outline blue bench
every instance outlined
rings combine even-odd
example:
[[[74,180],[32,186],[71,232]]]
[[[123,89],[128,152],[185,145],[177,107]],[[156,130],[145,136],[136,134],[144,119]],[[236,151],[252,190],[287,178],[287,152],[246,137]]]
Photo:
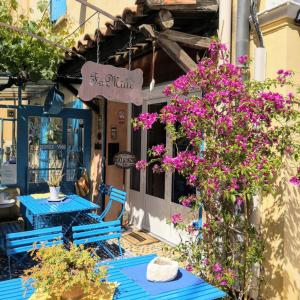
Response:
[[[101,247],[113,258],[116,256],[107,248],[103,242],[113,239],[118,239],[118,245],[120,254],[122,257],[122,249],[120,244],[121,232],[121,227],[120,220],[115,220],[115,221],[95,223],[96,224],[91,224],[76,226],[72,226],[73,238],[73,243],[77,245],[95,243],[97,244],[97,246],[93,253],[94,253]]]
[[[6,235],[10,233],[14,233],[23,231],[23,226],[21,226],[20,222],[16,221],[11,221],[9,222],[5,222],[0,224],[0,248],[4,253],[5,251],[5,245]]]
[[[6,255],[8,256],[9,272],[11,278],[11,257],[14,257],[15,255],[22,254],[29,252],[29,251],[38,249],[42,247],[49,247],[54,245],[58,245],[63,243],[63,239],[62,226],[55,227],[28,231],[6,234],[6,238],[5,242],[6,246]],[[15,259],[19,262],[20,260]]]

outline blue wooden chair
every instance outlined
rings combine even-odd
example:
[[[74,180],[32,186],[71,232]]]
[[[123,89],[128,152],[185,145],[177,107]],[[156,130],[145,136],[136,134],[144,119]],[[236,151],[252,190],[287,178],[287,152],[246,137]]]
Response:
[[[14,233],[10,233],[6,235],[6,254],[8,258],[9,274],[11,279],[11,258],[14,258],[17,262],[21,262],[27,252],[41,248],[42,246],[49,247],[54,245],[58,245],[63,243],[62,237],[63,239],[62,226],[55,227],[35,230],[30,231],[26,231]],[[23,254],[21,259],[17,259],[17,255],[21,255],[19,254]]]
[[[115,221],[95,223],[96,224],[91,224],[76,226],[72,226],[73,238],[73,243],[77,245],[95,243],[97,246],[93,252],[93,256],[100,247],[109,254],[113,259],[115,256],[108,248],[104,243],[105,241],[113,239],[118,239],[118,245],[121,258],[122,256],[122,250],[120,242],[121,234],[121,227],[120,220],[115,220]]]
[[[96,214],[94,213],[90,213],[86,215],[93,221],[100,222],[102,222],[110,210],[114,202],[120,203],[122,206],[120,213],[115,220],[121,220],[125,210],[125,206],[127,195],[127,193],[126,192],[113,187],[112,188],[111,186],[109,195],[110,195],[108,203],[101,215]]]

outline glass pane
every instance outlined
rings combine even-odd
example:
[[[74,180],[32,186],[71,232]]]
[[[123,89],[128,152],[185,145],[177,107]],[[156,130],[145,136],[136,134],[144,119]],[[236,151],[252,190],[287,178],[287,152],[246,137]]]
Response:
[[[80,167],[83,167],[83,156],[84,134],[84,121],[80,119],[68,119],[67,126],[67,164],[66,181],[74,181],[78,179],[78,172],[80,171]]]
[[[63,122],[61,118],[37,117],[29,117],[28,122],[28,136],[29,140],[28,167],[29,172],[28,177],[28,183],[37,183],[46,182],[50,176],[53,176],[59,173],[63,167],[64,161],[63,156],[66,147],[63,143]]]
[[[153,196],[160,198],[164,198],[165,190],[165,173],[156,174],[152,172],[152,167],[147,168],[146,179],[146,193]],[[148,149],[155,145],[162,144],[166,145],[166,137],[165,126],[157,121],[151,129],[147,131],[147,149]],[[148,106],[148,112],[151,113],[155,113],[155,112],[159,113],[162,108],[167,104],[165,103],[159,103],[157,104],[152,104]],[[149,161],[149,156],[148,159]]]
[[[1,113],[0,114],[0,164],[5,163],[11,163],[15,164],[16,162],[16,143],[17,123],[15,117],[15,110],[7,109],[2,109]]]
[[[137,160],[141,160],[141,130],[134,131],[136,130],[131,129],[131,151],[135,156]],[[130,188],[137,191],[140,191],[140,171],[135,168],[131,168]],[[142,106],[140,106],[132,105],[132,118],[134,118],[138,116],[142,111]]]

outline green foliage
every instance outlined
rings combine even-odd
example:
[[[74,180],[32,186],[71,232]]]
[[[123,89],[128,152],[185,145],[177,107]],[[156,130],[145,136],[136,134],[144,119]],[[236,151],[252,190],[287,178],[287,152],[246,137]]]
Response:
[[[32,253],[34,261],[38,264],[25,271],[25,275],[23,278],[25,284],[29,279],[33,279],[32,286],[42,293],[50,294],[53,298],[55,297],[60,298],[65,293],[78,286],[87,294],[93,293],[95,287],[104,291],[111,290],[112,293],[116,286],[116,283],[109,283],[104,281],[107,275],[105,266],[97,266],[97,262],[99,261],[99,257],[91,255],[91,251],[80,246],[71,245],[70,250],[65,249],[62,244],[57,246],[47,247],[43,247],[37,251]]]
[[[40,79],[50,80],[54,78],[59,64],[62,60],[64,56],[64,50],[41,41],[29,36],[0,26],[0,72],[5,72],[22,79],[36,81]],[[55,43],[68,47],[72,46],[74,41],[72,39],[62,40],[68,33],[66,28],[56,28],[51,22],[49,18],[48,5],[45,1],[39,1],[37,7],[41,11],[42,15],[39,20],[32,20],[32,14],[29,16],[23,14],[16,0],[2,0],[0,3],[0,22],[14,26],[48,39]]]

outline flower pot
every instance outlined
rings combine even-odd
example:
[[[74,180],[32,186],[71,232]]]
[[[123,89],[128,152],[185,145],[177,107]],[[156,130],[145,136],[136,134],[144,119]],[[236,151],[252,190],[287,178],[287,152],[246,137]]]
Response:
[[[49,187],[50,193],[50,200],[55,200],[59,199],[60,187],[55,187],[51,186]]]
[[[84,293],[82,289],[78,284],[77,286],[75,286],[71,289],[65,292],[64,293],[61,298],[63,300],[79,300],[83,298]]]
[[[92,287],[91,294],[85,294],[83,290],[80,285],[73,286],[70,290],[66,291],[58,298],[48,293],[44,293],[37,290],[30,298],[30,300],[86,300],[112,300],[117,286],[115,283],[108,282],[104,282],[100,287],[96,287],[90,286]]]

